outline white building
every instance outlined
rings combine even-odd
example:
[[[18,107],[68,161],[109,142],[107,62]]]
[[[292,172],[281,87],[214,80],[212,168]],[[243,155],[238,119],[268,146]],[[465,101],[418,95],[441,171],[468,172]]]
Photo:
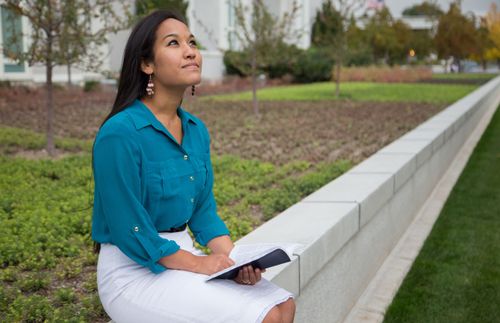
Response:
[[[203,47],[202,54],[204,59],[203,74],[203,79],[207,81],[216,81],[222,79],[224,72],[224,68],[222,60],[224,50],[238,48],[237,40],[234,34],[235,19],[233,8],[235,0],[188,0],[189,4],[187,15],[191,30]],[[31,82],[45,82],[45,68],[39,65],[31,66],[27,64],[18,64],[11,60],[2,53],[0,57],[0,81],[5,80]],[[296,18],[294,28],[299,36],[296,41],[296,45],[302,48],[307,48],[310,43],[310,30],[316,13],[316,9],[320,7],[323,0],[297,0],[300,9]],[[122,53],[130,30],[111,35],[110,36],[106,55],[102,58],[102,71],[118,72],[121,67]],[[263,0],[271,13],[277,16],[281,16],[291,8],[293,0]],[[76,83],[91,79],[104,78],[98,74],[72,69],[72,79]],[[3,40],[7,38],[6,17],[8,13],[4,8],[0,8],[1,12],[0,19],[0,48],[3,44]],[[55,82],[66,82],[67,78],[66,66],[55,67],[53,78]],[[25,35],[31,30],[27,18],[17,18],[19,27]],[[24,37],[22,47],[26,49],[30,40]],[[242,0],[243,5],[251,6],[252,0]]]
[[[218,81],[224,76],[223,52],[228,49],[238,49],[238,42],[235,34],[235,16],[233,8],[235,3],[240,0],[187,0],[189,4],[187,14],[191,30],[203,48],[202,53],[204,60],[202,78],[206,81]],[[17,64],[0,52],[0,80],[22,81],[29,82],[45,82],[45,67],[37,65]],[[310,32],[317,11],[321,6],[324,0],[296,0],[300,8],[294,23],[294,30],[298,36],[295,40],[297,47],[306,48],[310,46]],[[102,56],[101,72],[118,72],[121,67],[123,50],[130,30],[126,30],[109,36],[109,41],[103,52],[108,53]],[[263,0],[270,12],[276,16],[281,17],[284,13],[289,12],[294,0]],[[433,22],[424,17],[401,17],[413,29],[432,29]],[[73,69],[72,74],[72,81],[81,82],[91,79],[104,79],[101,74],[94,73]],[[1,12],[0,19],[0,49],[4,40],[8,35],[5,26],[7,11],[0,7]],[[66,66],[55,67],[53,78],[55,82],[65,82],[67,78]],[[24,18],[19,18],[18,26],[25,34],[29,32],[30,28],[28,21]],[[244,5],[250,7],[253,0],[241,0]],[[22,42],[23,47],[27,48],[29,41],[27,36]],[[386,5],[391,9],[391,1],[386,1]],[[133,5],[134,0],[126,0]],[[395,12],[395,17],[399,14]]]

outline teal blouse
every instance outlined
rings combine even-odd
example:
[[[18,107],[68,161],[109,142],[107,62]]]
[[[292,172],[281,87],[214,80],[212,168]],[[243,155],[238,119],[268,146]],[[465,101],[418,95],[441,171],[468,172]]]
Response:
[[[113,243],[125,254],[138,263],[149,268],[153,273],[159,273],[167,269],[156,261],[175,252],[180,248],[175,242],[159,236],[158,231],[164,231],[187,223],[195,238],[201,245],[205,245],[213,238],[223,235],[229,235],[229,231],[216,212],[216,204],[213,194],[213,174],[210,156],[210,142],[208,130],[202,121],[179,107],[176,111],[182,122],[183,138],[180,145],[176,140],[141,101],[136,100],[133,104],[109,119],[101,128],[97,134],[93,150],[93,166],[95,186],[92,226],[92,238],[99,243]]]

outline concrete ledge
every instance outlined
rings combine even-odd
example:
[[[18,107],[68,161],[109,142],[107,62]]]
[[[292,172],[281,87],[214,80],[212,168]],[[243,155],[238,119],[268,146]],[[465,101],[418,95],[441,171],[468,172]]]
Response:
[[[394,183],[394,177],[390,174],[368,174],[352,173],[348,172],[310,195],[302,201],[307,202],[320,203],[325,202],[348,203],[355,203],[359,204],[359,225],[360,227],[370,220],[377,211],[389,200],[393,193]]]
[[[340,322],[347,315],[380,266],[399,240],[464,143],[475,129],[479,121],[488,109],[497,107],[500,102],[500,77],[497,77],[447,108],[379,151],[346,173],[305,198],[241,239],[237,243],[260,242],[287,242],[302,243],[305,247],[296,253],[296,259],[290,263],[268,270],[263,276],[298,295],[296,322]]]

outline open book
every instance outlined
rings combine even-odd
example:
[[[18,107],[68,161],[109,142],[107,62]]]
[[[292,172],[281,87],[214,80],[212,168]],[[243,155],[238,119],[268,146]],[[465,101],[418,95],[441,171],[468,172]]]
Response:
[[[247,265],[251,265],[255,268],[265,269],[271,267],[291,261],[291,257],[294,250],[300,245],[296,244],[245,244],[241,245],[235,245],[229,256],[235,263],[234,265],[211,275],[206,278],[206,282],[213,279],[232,279],[236,277],[241,267]]]

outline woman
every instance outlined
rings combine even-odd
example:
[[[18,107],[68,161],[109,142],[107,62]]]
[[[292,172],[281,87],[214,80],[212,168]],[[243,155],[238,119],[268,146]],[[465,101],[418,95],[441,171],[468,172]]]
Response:
[[[234,280],[219,280],[204,282],[206,276],[233,265],[228,255],[233,247],[227,228],[217,214],[212,188],[213,176],[209,150],[209,134],[203,122],[180,107],[185,88],[200,83],[202,60],[196,42],[182,17],[168,11],[157,11],[144,18],[135,26],[126,45],[117,96],[112,110],[97,134],[93,151],[93,162],[95,189],[92,236],[100,250],[97,269],[98,290],[104,309],[115,322],[292,322],[295,310],[293,299],[290,293],[261,278],[261,272],[251,267],[242,268]],[[207,256],[195,249],[187,230],[188,226],[198,242],[209,247],[211,254]]]

